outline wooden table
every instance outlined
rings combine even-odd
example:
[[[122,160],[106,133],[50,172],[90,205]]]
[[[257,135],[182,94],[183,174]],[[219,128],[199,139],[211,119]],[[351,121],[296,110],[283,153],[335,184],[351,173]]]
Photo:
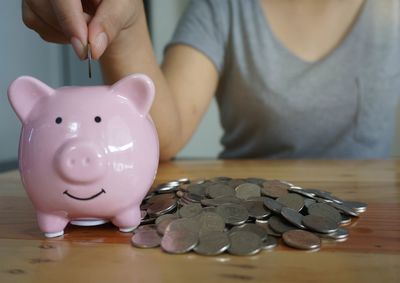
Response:
[[[85,228],[69,226],[63,238],[46,240],[37,228],[34,211],[21,185],[17,171],[0,174],[0,282],[175,282],[309,282],[378,282],[383,283],[400,281],[400,161],[247,161],[184,161],[162,164],[159,169],[157,183],[182,177],[197,178],[208,178],[216,176],[247,177],[251,176],[286,180],[304,187],[317,187],[333,192],[341,198],[364,201],[369,204],[367,212],[349,226],[350,237],[345,243],[324,242],[321,250],[314,252],[306,252],[287,248],[282,245],[271,251],[248,257],[224,255],[213,257],[199,256],[193,253],[182,255],[171,255],[163,253],[160,249],[138,249],[130,246],[130,235],[121,233],[111,225]]]

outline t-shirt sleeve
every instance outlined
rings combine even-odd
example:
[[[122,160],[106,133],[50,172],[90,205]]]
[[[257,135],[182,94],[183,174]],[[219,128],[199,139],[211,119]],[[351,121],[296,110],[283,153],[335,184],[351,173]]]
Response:
[[[229,10],[226,0],[192,0],[188,5],[176,29],[172,39],[165,48],[165,52],[170,47],[177,44],[184,44],[192,47],[199,51],[209,58],[216,67],[219,73],[221,72],[224,64],[225,48],[227,36],[228,24],[227,17]]]

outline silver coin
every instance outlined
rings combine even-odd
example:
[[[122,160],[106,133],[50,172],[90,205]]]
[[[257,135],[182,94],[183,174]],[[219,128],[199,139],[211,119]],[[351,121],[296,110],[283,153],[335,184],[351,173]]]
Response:
[[[308,214],[321,216],[329,218],[338,223],[342,222],[342,217],[339,211],[331,206],[327,204],[323,203],[316,203],[310,205],[307,210],[308,210]]]
[[[302,221],[303,215],[291,208],[285,207],[283,207],[281,211],[281,215],[289,222],[299,228],[304,229],[305,229],[305,227],[302,223]]]
[[[228,249],[229,254],[245,256],[248,255],[253,255],[257,253],[261,250],[261,241],[260,237],[256,234],[248,231],[238,231],[229,235],[230,241],[230,245]]]
[[[201,204],[204,206],[218,206],[220,205],[229,203],[230,204],[240,204],[243,202],[235,196],[222,196],[214,199],[208,199],[204,198],[201,200]]]
[[[183,177],[185,178],[181,178],[176,181],[181,185],[184,184],[190,184],[191,182],[189,178]]]
[[[340,223],[342,225],[346,225],[350,223],[351,223],[351,219],[352,219],[351,217],[345,214],[341,214],[342,219]]]
[[[194,249],[195,252],[202,255],[213,256],[218,255],[224,252],[228,249],[230,245],[230,241],[228,236],[225,232],[221,232],[216,231],[212,232],[209,232],[205,234],[203,234],[199,236],[199,243]]]
[[[336,231],[339,227],[339,223],[329,218],[317,215],[308,215],[304,216],[302,221],[304,225],[305,226],[310,229],[317,232],[322,233],[332,233]]]
[[[292,208],[293,209],[297,211],[300,211],[304,206],[304,198],[301,196],[297,194],[291,193],[287,194],[287,195],[279,197],[276,201],[286,207]]]
[[[283,206],[281,203],[279,203],[273,199],[266,197],[264,200],[264,206],[270,210],[275,213],[280,214],[281,210]]]
[[[173,220],[167,227],[164,234],[165,234],[170,231],[175,231],[188,230],[196,234],[197,235],[198,234],[200,229],[199,224],[199,222],[194,218],[178,218],[180,219]]]
[[[266,239],[268,235],[266,230],[261,226],[253,223],[244,223],[246,224],[241,224],[243,225],[233,227],[229,232],[230,234],[239,231],[247,231],[252,232],[258,235],[262,241]]]
[[[272,216],[269,220],[268,224],[271,229],[276,232],[280,234],[282,234],[287,231],[293,230],[297,230],[298,228],[294,226],[284,219],[279,216]]]
[[[221,176],[217,176],[219,177],[215,177],[211,179],[210,180],[210,181],[215,182],[224,182],[232,180],[232,178],[231,177]]]
[[[321,244],[321,241],[319,237],[310,232],[302,230],[293,230],[285,232],[282,236],[282,238],[285,243],[286,244],[291,247],[299,249],[310,250],[319,248]]]
[[[216,206],[207,206],[202,208],[202,213],[209,212],[210,212],[216,213]]]
[[[244,178],[245,182],[252,183],[257,185],[262,186],[263,183],[267,181],[266,179],[257,177],[249,177],[245,179]]]
[[[316,195],[315,194],[308,192],[302,189],[300,189],[297,187],[291,187],[293,188],[289,188],[288,191],[290,191],[290,192],[299,194],[308,198],[312,198]]]
[[[263,201],[246,201],[241,204],[248,210],[248,212],[250,217],[252,218],[259,219],[263,219],[271,215],[271,211],[264,207]]]
[[[261,191],[264,196],[270,197],[275,199],[283,196],[288,194],[288,190],[291,186],[285,183],[278,180],[273,180],[269,181],[265,181],[263,184],[262,182],[262,187]]]
[[[338,240],[344,239],[348,238],[349,234],[349,232],[347,229],[340,227],[335,231],[336,232],[326,234],[322,233],[314,233],[318,236],[322,238],[324,238]]]
[[[203,197],[196,194],[188,193],[190,192],[185,192],[182,197],[183,200],[191,203],[200,203],[203,198]]]
[[[190,204],[185,206],[184,205],[181,209],[180,207],[179,213],[180,217],[184,218],[188,218],[193,217],[200,214],[202,211],[202,206],[199,204]]]
[[[234,189],[238,186],[246,182],[245,180],[241,179],[234,179],[227,181],[225,184],[229,186],[233,189]]]
[[[264,226],[263,226],[267,232],[268,235],[271,236],[277,237],[281,237],[282,233],[279,233],[275,231],[271,228],[269,224],[268,224]]]
[[[200,184],[192,184],[187,187],[187,191],[192,194],[198,195],[204,197],[206,194],[205,189],[207,188],[204,185]]]
[[[163,237],[161,241],[161,246],[163,250],[169,253],[176,254],[182,254],[190,251],[197,245],[198,241],[198,234],[189,230],[184,229],[180,230],[167,230]]]
[[[266,239],[261,242],[261,248],[264,250],[269,250],[275,248],[278,244],[278,242],[276,238],[272,236],[268,236]]]
[[[308,198],[305,198],[304,200],[304,204],[307,209],[310,205],[311,205],[317,202],[316,201],[316,200]]]
[[[329,203],[330,206],[340,211],[345,214],[352,216],[358,217],[359,215],[359,213],[358,213],[354,210],[353,209],[342,204],[335,203],[333,202],[334,203]]]
[[[309,192],[311,192],[315,194],[315,196],[331,201],[338,203],[342,203],[343,201],[340,199],[334,196],[329,192],[317,189],[303,189]]]
[[[219,206],[218,206],[216,210],[217,213],[222,216],[225,221],[226,224],[231,225],[240,225],[246,222],[249,217],[249,214],[247,210],[244,206],[236,204],[223,204]]]
[[[156,230],[152,229],[142,229],[135,232],[131,239],[132,244],[136,247],[143,248],[153,248],[159,246],[161,242],[161,238],[158,234]]]
[[[235,195],[235,191],[229,186],[225,184],[221,183],[214,183],[206,188],[206,195],[211,198],[215,198],[223,196],[231,196]]]
[[[358,213],[362,213],[366,211],[367,207],[367,204],[363,202],[355,201],[344,201],[342,204],[347,207],[351,208],[352,209]]]
[[[176,186],[169,185],[165,184],[161,184],[163,185],[157,186],[156,191],[159,194],[175,192],[176,191],[178,187]]]
[[[166,219],[172,219],[174,220],[179,218],[178,215],[174,214],[166,214],[162,215],[156,218],[155,223],[157,225],[161,222]]]
[[[225,227],[225,222],[224,218],[215,212],[202,212],[199,216],[198,218],[199,232],[200,235],[206,234],[210,232],[220,232],[224,231]]]
[[[236,197],[240,199],[246,200],[252,197],[260,197],[261,195],[260,190],[261,190],[259,186],[255,184],[251,183],[243,183],[235,188],[236,193]]]

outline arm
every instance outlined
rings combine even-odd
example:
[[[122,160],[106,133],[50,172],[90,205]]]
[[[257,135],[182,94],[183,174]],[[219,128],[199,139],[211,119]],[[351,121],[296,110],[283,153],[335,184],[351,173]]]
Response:
[[[218,74],[215,66],[206,56],[189,46],[177,45],[170,47],[167,52],[161,69],[158,65],[152,49],[151,41],[148,33],[144,11],[142,9],[135,25],[121,32],[108,48],[100,60],[104,77],[107,83],[112,83],[130,73],[140,72],[149,75],[154,81],[156,88],[156,97],[150,113],[158,131],[160,143],[160,160],[170,160],[188,141],[196,129],[212,98],[218,82]]]

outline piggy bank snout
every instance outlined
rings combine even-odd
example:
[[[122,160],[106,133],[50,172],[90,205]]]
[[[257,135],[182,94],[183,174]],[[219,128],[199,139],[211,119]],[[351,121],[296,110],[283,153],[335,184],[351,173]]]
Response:
[[[76,183],[89,183],[98,180],[105,172],[106,166],[104,153],[101,151],[99,146],[91,142],[79,141],[75,141],[73,142],[67,142],[60,147],[55,156],[55,164],[60,177],[69,182]]]

